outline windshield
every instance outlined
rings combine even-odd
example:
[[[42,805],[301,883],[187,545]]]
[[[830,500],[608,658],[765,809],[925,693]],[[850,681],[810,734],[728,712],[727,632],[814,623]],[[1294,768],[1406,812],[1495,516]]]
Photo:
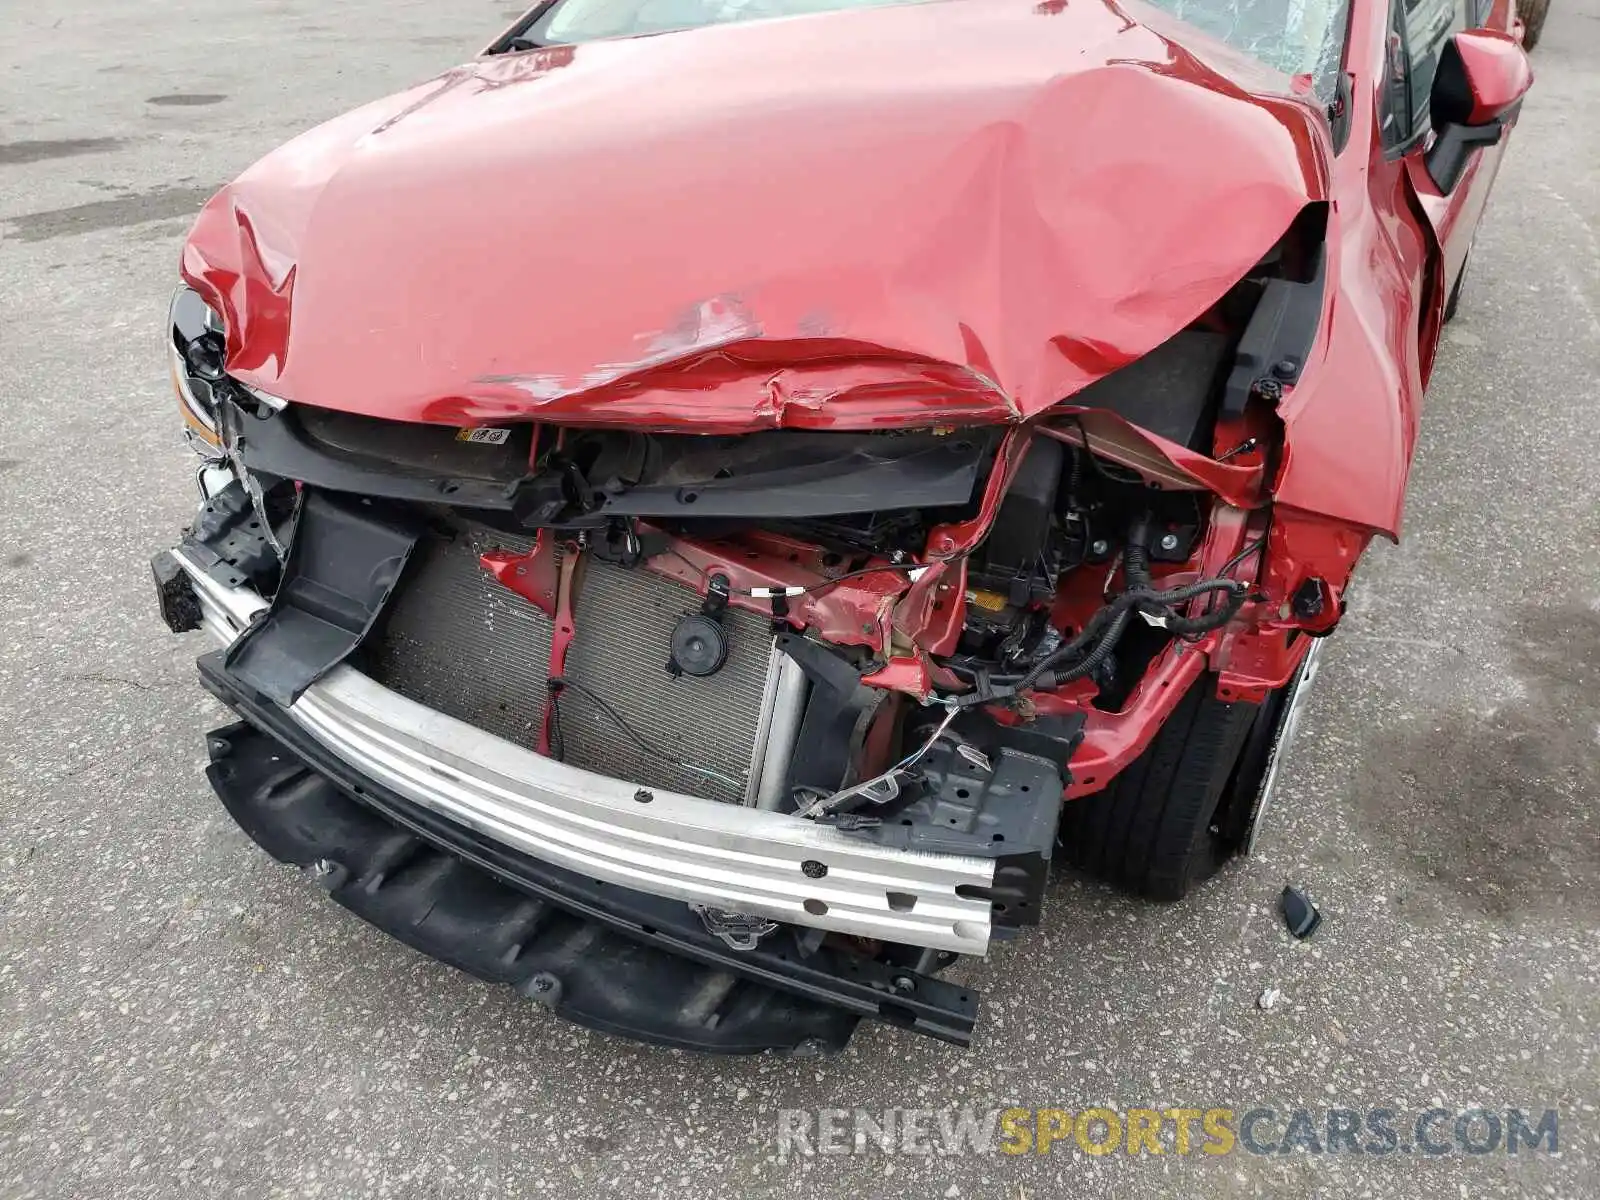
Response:
[[[1313,76],[1319,94],[1330,99],[1340,63],[1350,0],[1147,0],[1180,19],[1288,74]],[[559,0],[528,31],[527,36],[540,43],[569,43],[659,33],[722,23],[905,3],[909,0]]]
[[[903,3],[907,0],[564,0],[530,30],[533,37],[546,43],[574,43],[598,39],[649,34],[715,24]]]
[[[1182,20],[1290,75],[1312,75],[1320,93],[1329,98],[1340,66],[1348,16],[1349,0],[1146,0]]]

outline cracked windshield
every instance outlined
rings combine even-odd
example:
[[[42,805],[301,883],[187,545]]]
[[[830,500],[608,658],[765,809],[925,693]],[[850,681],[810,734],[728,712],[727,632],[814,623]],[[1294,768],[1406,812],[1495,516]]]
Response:
[[[1146,0],[1152,4],[1288,74],[1313,76],[1321,87],[1330,84],[1338,70],[1345,33],[1349,0]]]

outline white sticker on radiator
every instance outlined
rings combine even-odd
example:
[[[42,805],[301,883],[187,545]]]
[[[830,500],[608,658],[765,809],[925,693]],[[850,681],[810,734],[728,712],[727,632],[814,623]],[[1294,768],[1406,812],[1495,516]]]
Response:
[[[466,442],[498,445],[507,442],[512,430],[504,428],[480,427],[478,428],[461,428],[456,435],[456,440]]]

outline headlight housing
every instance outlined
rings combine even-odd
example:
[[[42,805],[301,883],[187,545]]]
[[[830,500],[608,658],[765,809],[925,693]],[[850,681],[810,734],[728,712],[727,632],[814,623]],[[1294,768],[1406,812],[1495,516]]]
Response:
[[[221,317],[191,288],[180,285],[171,302],[168,343],[169,368],[191,445],[206,458],[221,458],[223,451],[217,421],[216,387],[225,380],[225,329]]]

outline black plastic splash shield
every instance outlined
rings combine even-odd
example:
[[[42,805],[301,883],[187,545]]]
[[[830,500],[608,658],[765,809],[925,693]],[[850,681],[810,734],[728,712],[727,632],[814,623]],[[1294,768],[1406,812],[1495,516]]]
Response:
[[[307,488],[302,493],[283,576],[269,610],[251,624],[226,652],[229,669],[256,690],[287,707],[304,689],[353,652],[374,626],[416,544],[420,531],[353,498],[336,496]]]
[[[963,1046],[969,1046],[980,999],[975,992],[915,971],[802,942],[800,931],[782,926],[750,951],[734,951],[712,935],[684,903],[615,887],[528,857],[421,808],[362,777],[305,733],[275,705],[239,684],[215,652],[198,663],[205,685],[246,720],[211,735],[208,778],[232,816],[253,839],[278,860],[317,870],[336,901],[415,949],[489,981],[509,984],[578,1024],[652,1043],[716,1053],[819,1053],[841,1049],[861,1017],[872,1018]]]

